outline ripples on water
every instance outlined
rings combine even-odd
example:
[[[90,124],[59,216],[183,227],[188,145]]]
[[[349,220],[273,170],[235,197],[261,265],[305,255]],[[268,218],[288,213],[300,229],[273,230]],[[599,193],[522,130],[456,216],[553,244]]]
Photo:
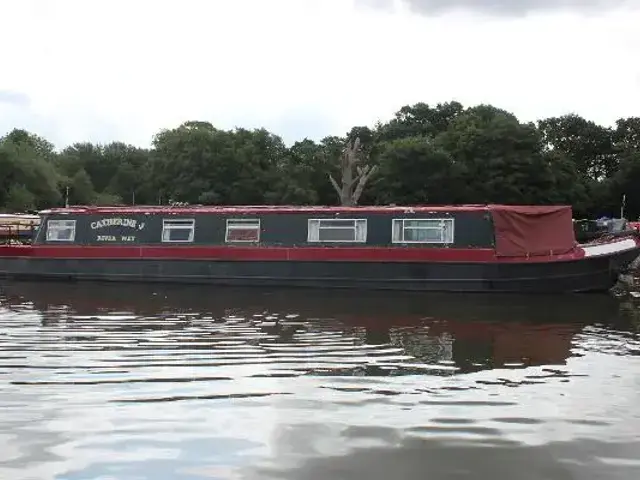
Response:
[[[5,285],[0,292],[0,480],[21,480],[254,478],[329,479],[473,478],[478,479],[640,479],[640,341],[636,307],[604,296],[549,297],[430,295],[387,295],[344,292],[275,291],[137,286],[26,284]]]

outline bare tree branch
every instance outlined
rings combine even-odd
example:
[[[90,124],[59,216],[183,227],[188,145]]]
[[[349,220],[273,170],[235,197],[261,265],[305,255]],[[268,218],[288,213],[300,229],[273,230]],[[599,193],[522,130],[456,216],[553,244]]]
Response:
[[[365,173],[360,177],[352,196],[352,201],[354,205],[357,205],[360,198],[368,181],[371,177],[377,170],[377,166],[365,166],[364,169]]]
[[[366,164],[367,159],[361,148],[361,141],[358,136],[353,140],[348,141],[342,151],[340,160],[341,172],[341,185],[330,175],[329,176],[331,182],[339,197],[341,205],[346,206],[351,206],[356,205],[370,177],[375,172],[376,168]]]
[[[332,176],[330,173],[329,175],[328,175],[331,182],[339,197],[340,199],[342,196],[342,191],[339,185],[336,181]]]

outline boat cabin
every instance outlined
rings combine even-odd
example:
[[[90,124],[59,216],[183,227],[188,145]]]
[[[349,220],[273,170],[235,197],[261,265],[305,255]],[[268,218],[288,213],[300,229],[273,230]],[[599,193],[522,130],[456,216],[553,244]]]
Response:
[[[116,245],[235,246],[284,247],[328,246],[451,248],[493,248],[497,246],[512,254],[531,253],[541,249],[547,254],[552,250],[569,250],[575,243],[570,207],[526,207],[466,205],[462,206],[370,207],[311,207],[269,206],[226,207],[218,206],[156,207],[76,207],[41,211],[43,226],[35,239],[34,244]]]

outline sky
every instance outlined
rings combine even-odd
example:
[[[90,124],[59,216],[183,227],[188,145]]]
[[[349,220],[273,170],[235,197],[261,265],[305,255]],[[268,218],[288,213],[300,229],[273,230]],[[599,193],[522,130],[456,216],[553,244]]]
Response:
[[[297,140],[344,134],[354,125],[374,125],[376,121],[387,121],[403,105],[424,102],[431,104],[455,100],[467,106],[486,102],[511,111],[524,121],[575,112],[601,124],[613,124],[617,118],[640,115],[640,0],[127,0],[0,0],[2,63],[0,70],[0,136],[14,128],[23,128],[49,138],[59,149],[77,141],[108,142],[116,140],[148,147],[155,133],[188,120],[205,120],[220,128],[267,128],[290,144]]]

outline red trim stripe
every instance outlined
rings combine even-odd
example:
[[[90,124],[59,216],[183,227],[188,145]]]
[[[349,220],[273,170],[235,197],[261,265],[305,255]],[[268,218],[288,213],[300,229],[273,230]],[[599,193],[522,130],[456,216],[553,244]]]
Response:
[[[409,262],[504,263],[536,263],[577,260],[584,257],[584,252],[579,248],[567,254],[529,257],[497,257],[493,249],[416,248],[396,247],[254,247],[222,246],[125,246],[36,245],[32,246],[7,245],[0,247],[0,257],[58,258],[63,259],[162,259],[172,260],[187,259],[193,260],[248,261],[308,261],[397,262]]]

